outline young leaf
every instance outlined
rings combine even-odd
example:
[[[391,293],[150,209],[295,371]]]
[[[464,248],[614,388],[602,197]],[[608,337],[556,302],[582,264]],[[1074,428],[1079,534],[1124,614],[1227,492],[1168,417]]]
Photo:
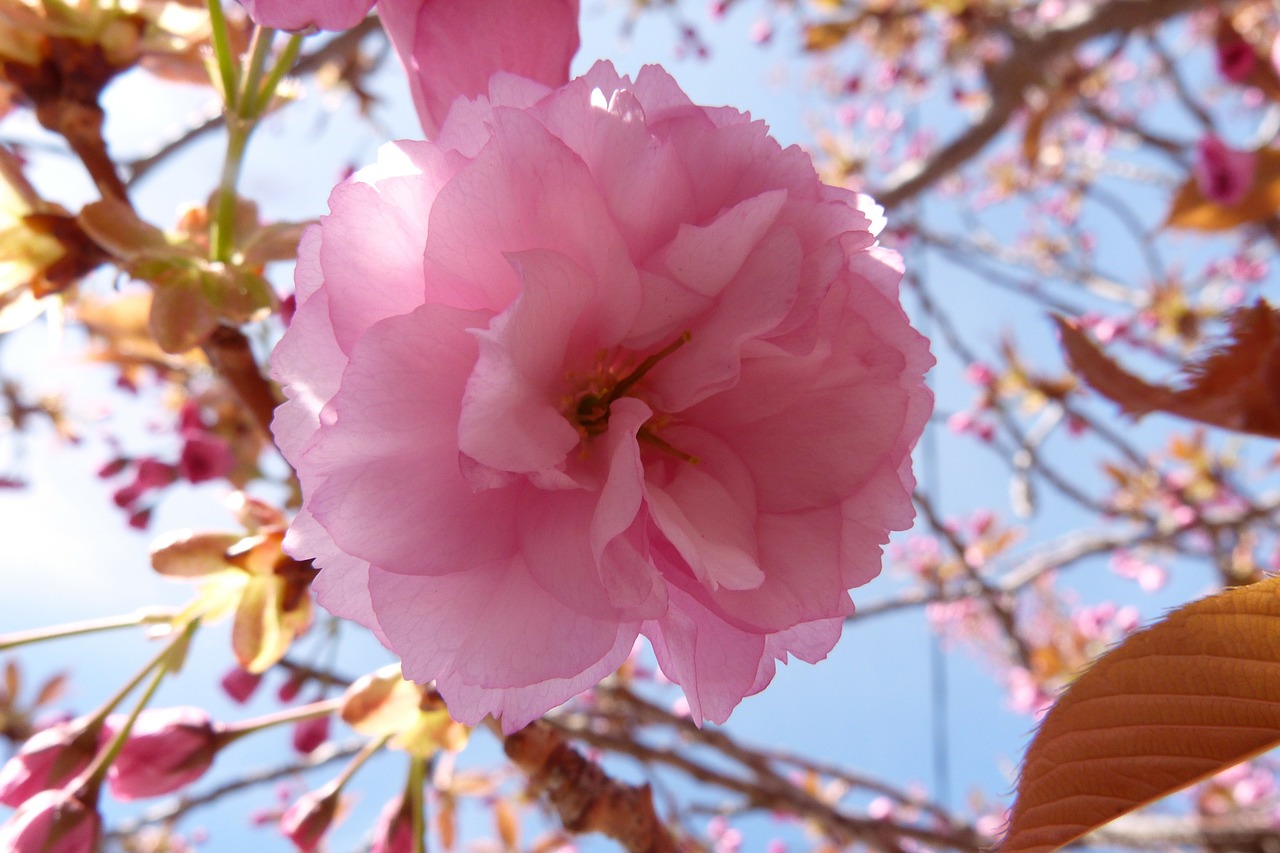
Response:
[[[1046,716],[1024,760],[1009,829],[1000,853],[1038,853],[1055,849],[1126,813],[1268,749],[1280,741],[1280,645],[1274,641],[1280,629],[1280,578],[1274,578],[1195,601],[1131,637],[1102,657],[1068,689]]]
[[[1127,414],[1137,417],[1156,410],[1214,426],[1280,439],[1280,314],[1261,299],[1254,306],[1237,310],[1231,315],[1228,340],[1202,360],[1187,366],[1185,387],[1178,389],[1148,383],[1120,367],[1070,321],[1056,317],[1062,344],[1073,367],[1094,390],[1120,405]]]

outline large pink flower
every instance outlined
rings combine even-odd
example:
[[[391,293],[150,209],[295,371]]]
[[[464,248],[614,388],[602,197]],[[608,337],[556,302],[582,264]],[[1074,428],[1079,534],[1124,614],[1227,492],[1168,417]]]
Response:
[[[633,83],[604,62],[557,91],[511,75],[495,76],[487,98],[455,103],[435,143],[403,142],[385,147],[378,162],[333,191],[330,214],[304,236],[296,276],[299,309],[272,359],[289,399],[276,415],[275,437],[303,483],[304,503],[286,541],[290,554],[316,560],[320,603],[373,629],[416,681],[435,679],[455,718],[472,724],[492,712],[510,732],[613,672],[644,633],[666,675],[685,689],[694,718],[723,721],[742,698],[763,688],[788,654],[813,662],[827,655],[852,607],[847,590],[876,576],[887,531],[907,527],[912,519],[910,453],[932,406],[922,376],[933,360],[898,303],[899,258],[874,244],[881,213],[867,198],[820,184],[805,153],[773,142],[764,125],[733,109],[697,107],[660,68],[645,68]]]
[[[579,45],[577,22],[580,0],[377,0],[377,12],[407,72],[412,95],[428,138],[435,135],[452,101],[459,96],[474,97],[485,94],[490,76],[499,71],[514,73],[554,87],[567,81],[570,62]],[[338,30],[355,26],[369,11],[375,0],[241,0],[255,21],[266,26],[295,30],[311,27]]]

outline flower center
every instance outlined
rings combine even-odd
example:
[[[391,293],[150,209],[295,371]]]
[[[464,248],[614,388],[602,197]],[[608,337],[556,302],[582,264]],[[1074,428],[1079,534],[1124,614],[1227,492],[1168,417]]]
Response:
[[[603,351],[597,357],[584,391],[565,400],[565,414],[585,440],[594,437],[607,431],[611,404],[616,400],[627,395],[644,376],[663,359],[670,355],[692,338],[687,330],[669,345],[647,357],[631,370],[627,363],[611,362]],[[691,463],[697,464],[698,458],[675,448],[656,435],[656,431],[670,421],[669,415],[655,414],[639,429],[638,438]]]

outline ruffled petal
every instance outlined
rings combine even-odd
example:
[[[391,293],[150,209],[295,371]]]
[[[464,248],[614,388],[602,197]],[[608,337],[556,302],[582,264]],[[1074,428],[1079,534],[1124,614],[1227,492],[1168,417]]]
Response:
[[[330,532],[338,546],[351,555],[389,571],[413,573],[457,572],[510,555],[516,547],[512,491],[501,489],[474,492],[458,465],[457,426],[463,389],[476,357],[476,343],[466,329],[484,321],[484,315],[425,304],[406,316],[390,318],[367,332],[355,347],[341,387],[330,404],[334,423],[323,426],[304,456],[303,466],[313,468],[322,480],[307,502],[317,520]]]
[[[379,15],[408,74],[411,92],[427,139],[436,136],[451,104],[459,97],[472,98],[486,92],[490,78],[497,72],[510,72],[552,87],[567,83],[570,62],[579,47],[577,0],[378,0]]]

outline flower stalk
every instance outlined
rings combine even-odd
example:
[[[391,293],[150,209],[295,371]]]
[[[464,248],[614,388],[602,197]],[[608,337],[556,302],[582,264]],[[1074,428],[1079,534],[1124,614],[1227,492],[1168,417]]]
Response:
[[[111,699],[97,713],[104,717],[154,669],[151,681],[123,724],[112,739],[107,748],[97,755],[83,774],[80,790],[86,803],[92,805],[96,803],[97,793],[111,766],[123,748],[139,715],[147,705],[166,676],[179,667],[191,638],[199,624],[199,620],[192,620],[170,643]]]
[[[235,723],[224,725],[219,734],[220,745],[225,745],[244,736],[276,726],[330,715],[339,709],[344,701],[343,697],[330,698]]]
[[[80,621],[24,631],[12,632],[0,636],[0,652],[26,645],[52,640],[143,625],[163,624],[171,621],[178,611],[167,608],[143,608],[128,614]],[[148,665],[148,671],[153,664]]]

